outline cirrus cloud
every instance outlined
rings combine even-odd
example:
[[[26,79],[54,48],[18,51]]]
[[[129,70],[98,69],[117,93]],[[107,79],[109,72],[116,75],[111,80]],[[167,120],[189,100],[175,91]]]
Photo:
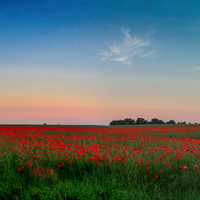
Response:
[[[129,29],[122,29],[122,37],[121,41],[116,44],[109,44],[105,50],[101,52],[101,60],[103,61],[119,63],[123,64],[128,65],[132,64],[133,60],[137,58],[143,59],[152,55],[156,52],[151,46],[150,40],[144,39],[135,35],[132,35]]]

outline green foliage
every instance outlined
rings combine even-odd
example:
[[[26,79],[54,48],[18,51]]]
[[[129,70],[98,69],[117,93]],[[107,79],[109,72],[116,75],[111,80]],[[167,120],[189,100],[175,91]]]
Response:
[[[161,174],[158,173],[162,166],[151,166],[149,175],[146,174],[146,168],[137,166],[133,161],[125,165],[123,163],[108,165],[110,164],[102,164],[98,165],[82,160],[77,161],[72,164],[65,163],[65,167],[62,169],[57,168],[57,163],[54,159],[45,162],[39,161],[38,165],[45,167],[50,167],[54,169],[56,173],[52,176],[57,176],[57,178],[52,178],[50,182],[48,178],[39,178],[35,179],[31,174],[31,169],[26,168],[21,174],[16,170],[21,166],[21,162],[18,156],[14,154],[10,154],[3,158],[1,163],[0,186],[0,199],[5,200],[9,199],[13,200],[20,199],[29,200],[33,199],[42,200],[89,200],[130,200],[135,199],[140,200],[166,200],[168,199],[173,200],[181,199],[186,200],[199,199],[200,195],[200,187],[198,183],[200,182],[200,174],[191,171],[181,172],[174,172],[170,169]],[[187,160],[179,161],[190,166],[193,161],[188,158]],[[157,173],[160,177],[160,180],[155,180],[154,177]],[[177,165],[174,162],[174,168]],[[182,163],[178,163],[177,166],[178,166]],[[192,195],[188,195],[189,192]]]
[[[190,133],[182,134],[184,133],[180,134],[176,133],[171,133],[167,135],[167,137],[172,138],[187,138],[200,139],[200,132],[192,132],[194,133]]]

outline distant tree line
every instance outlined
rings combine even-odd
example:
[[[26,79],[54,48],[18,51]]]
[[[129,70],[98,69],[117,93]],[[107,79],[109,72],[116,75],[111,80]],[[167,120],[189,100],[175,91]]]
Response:
[[[143,125],[148,124],[157,125],[155,124],[160,125],[164,124],[171,125],[192,125],[192,123],[188,123],[184,121],[185,122],[177,122],[174,120],[172,120],[164,121],[157,118],[154,118],[149,121],[143,118],[140,117],[135,120],[134,119],[128,118],[121,120],[114,120],[110,122],[110,125]],[[198,123],[194,123],[194,125],[199,125]]]

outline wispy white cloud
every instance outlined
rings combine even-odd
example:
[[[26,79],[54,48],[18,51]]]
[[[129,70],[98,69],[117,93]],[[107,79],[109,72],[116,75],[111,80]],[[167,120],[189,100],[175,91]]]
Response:
[[[137,36],[132,35],[129,29],[122,29],[122,37],[121,41],[116,44],[111,44],[107,45],[107,48],[102,52],[101,53],[101,58],[103,61],[114,62],[123,64],[127,64],[127,65],[132,63],[134,59],[138,58],[142,59],[148,57],[152,55],[156,52],[151,46],[151,44],[149,40],[141,38]]]

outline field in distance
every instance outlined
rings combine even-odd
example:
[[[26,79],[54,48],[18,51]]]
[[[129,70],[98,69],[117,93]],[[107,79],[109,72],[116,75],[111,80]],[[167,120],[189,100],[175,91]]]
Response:
[[[150,199],[154,200],[175,199],[200,199],[200,188],[199,184],[200,178],[200,126],[179,125],[159,125],[125,126],[93,126],[61,125],[0,125],[0,199],[69,199],[73,200],[94,199],[134,199],[143,200]]]

